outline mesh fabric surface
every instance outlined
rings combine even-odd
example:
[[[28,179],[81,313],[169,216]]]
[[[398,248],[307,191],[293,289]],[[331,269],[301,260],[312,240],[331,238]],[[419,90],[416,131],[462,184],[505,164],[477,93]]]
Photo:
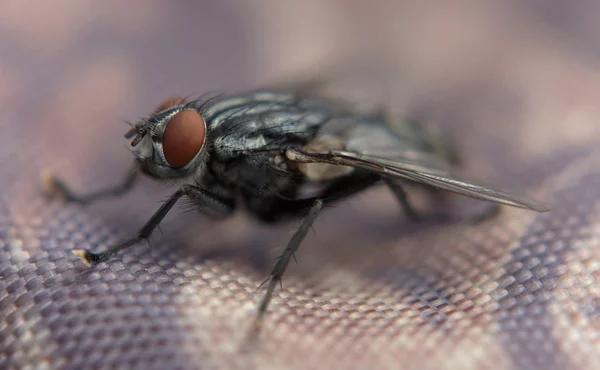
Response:
[[[422,369],[591,369],[600,368],[600,135],[594,118],[543,120],[544,116],[513,121],[505,106],[479,108],[484,99],[474,89],[446,105],[476,113],[465,117],[445,111],[450,125],[473,173],[508,187],[529,192],[549,202],[553,210],[545,215],[507,208],[497,217],[481,224],[413,225],[406,220],[386,189],[373,189],[324,212],[298,252],[299,264],[291,266],[273,300],[261,334],[251,348],[241,347],[263,291],[256,291],[298,223],[293,222],[270,229],[241,214],[217,224],[191,213],[174,210],[151,240],[151,246],[141,244],[90,270],[69,252],[75,248],[105,249],[135,232],[172,190],[143,180],[130,195],[83,207],[41,197],[38,182],[39,171],[50,167],[78,191],[89,192],[120,181],[132,158],[123,145],[126,126],[114,123],[146,114],[165,96],[228,88],[241,81],[251,83],[251,72],[262,68],[249,63],[249,45],[241,41],[250,28],[233,9],[211,6],[181,9],[149,4],[144,12],[127,13],[132,19],[123,19],[119,7],[95,8],[75,2],[51,14],[64,29],[32,21],[28,27],[15,25],[11,37],[1,42],[3,91],[0,127],[0,368],[144,368],[368,369],[391,368]],[[526,87],[541,82],[535,79],[523,81],[516,72],[511,79],[559,117],[555,102],[564,102],[562,114],[573,108],[596,104],[600,78],[560,47],[549,75],[567,73],[568,86],[587,86],[556,98]],[[171,26],[166,36],[148,26],[159,21]],[[202,45],[202,52],[182,51],[187,44]],[[172,59],[180,61],[166,74],[164,65]],[[220,62],[246,60],[234,68]],[[26,10],[9,18],[26,20]]]

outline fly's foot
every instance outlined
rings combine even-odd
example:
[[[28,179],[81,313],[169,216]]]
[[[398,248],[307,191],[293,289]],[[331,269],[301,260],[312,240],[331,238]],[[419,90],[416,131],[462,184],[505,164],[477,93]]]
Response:
[[[92,267],[98,264],[103,261],[101,257],[101,255],[93,253],[85,249],[74,249],[76,250],[72,250],[72,253],[81,259],[88,267]]]
[[[40,175],[40,181],[43,193],[46,197],[51,198],[58,195],[68,202],[72,202],[84,204],[88,201],[86,198],[75,195],[71,190],[53,171],[49,170],[43,170]]]
[[[265,316],[266,316],[267,308],[272,298],[275,289],[279,284],[282,288],[282,280],[281,275],[271,275],[266,279],[258,286],[257,291],[264,285],[269,282],[267,290],[264,296],[259,305],[257,313],[251,326],[247,334],[246,341],[249,344],[254,343],[261,331]]]
[[[43,193],[48,197],[52,197],[59,194],[65,201],[86,205],[102,198],[113,197],[122,195],[131,190],[135,182],[139,175],[138,171],[132,170],[128,171],[123,181],[116,185],[102,189],[92,193],[80,195],[76,193],[62,180],[49,170],[44,170],[40,175],[40,181]]]
[[[48,197],[55,195],[58,191],[57,180],[55,175],[53,171],[46,169],[41,172],[39,180],[41,185],[43,194]]]
[[[143,240],[148,240],[148,237],[140,234],[123,242],[100,253],[94,253],[89,251],[85,249],[76,249],[71,252],[80,258],[87,266],[91,267],[106,261],[111,257],[120,251],[129,247]]]

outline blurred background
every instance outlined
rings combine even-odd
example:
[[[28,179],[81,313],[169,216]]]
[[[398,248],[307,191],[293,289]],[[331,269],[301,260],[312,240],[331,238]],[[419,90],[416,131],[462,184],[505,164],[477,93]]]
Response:
[[[600,125],[589,124],[598,113],[594,98],[598,89],[598,43],[593,36],[599,7],[592,1],[574,1],[566,5],[559,1],[461,1],[388,2],[384,1],[315,1],[289,2],[263,1],[184,1],[167,4],[161,1],[101,2],[60,0],[52,3],[3,1],[0,16],[0,27],[3,36],[0,45],[0,100],[6,137],[36,125],[37,137],[29,137],[28,145],[44,150],[62,148],[51,156],[54,167],[88,165],[71,163],[72,153],[93,153],[106,168],[115,168],[129,156],[119,138],[124,129],[122,122],[142,116],[167,96],[223,92],[249,88],[300,74],[309,75],[360,61],[384,66],[394,93],[388,100],[395,111],[416,110],[447,127],[457,124],[488,136],[511,139],[518,154],[479,149],[494,147],[481,136],[466,137],[463,146],[482,155],[514,155],[513,160],[522,160],[551,146],[572,146],[599,136]],[[65,140],[45,140],[50,133]]]
[[[453,228],[431,231],[397,224],[398,210],[384,191],[362,196],[324,218],[308,242],[277,300],[268,333],[274,340],[250,362],[258,368],[338,368],[445,368],[589,368],[599,364],[598,343],[598,222],[598,162],[600,74],[600,3],[591,0],[421,1],[346,0],[258,1],[27,1],[0,0],[0,241],[3,271],[1,361],[7,368],[44,363],[51,368],[123,364],[186,367],[192,363],[224,368],[248,366],[247,358],[234,351],[233,339],[250,318],[259,297],[255,289],[272,265],[272,249],[285,244],[295,224],[273,231],[240,216],[206,229],[206,220],[170,217],[162,227],[166,235],[153,242],[151,258],[138,262],[146,247],[137,247],[114,263],[89,274],[70,257],[69,250],[76,246],[102,249],[138,228],[170,190],[148,181],[124,201],[114,200],[84,208],[41,199],[37,182],[39,171],[51,167],[82,193],[116,183],[128,168],[132,156],[126,148],[124,121],[144,116],[166,97],[238,91],[299,75],[310,75],[360,61],[383,67],[391,88],[390,108],[398,112],[416,112],[441,127],[458,142],[467,167],[481,179],[530,193],[560,209],[550,217],[516,211],[481,229]],[[113,303],[146,315],[168,323],[147,333],[163,342],[137,342],[141,334],[93,311],[112,308]],[[541,266],[551,270],[538,278],[548,295],[537,290],[523,298],[530,285],[508,290],[511,281]],[[127,337],[130,345],[94,355],[86,326],[96,342],[107,347]],[[137,301],[135,283],[140,279],[154,284],[148,301]],[[134,324],[136,315],[115,316]],[[449,299],[449,294],[460,296],[466,306]],[[511,296],[520,312],[509,311]],[[360,317],[374,325],[360,326]],[[199,260],[198,247],[207,252]],[[73,291],[89,293],[89,300]],[[117,331],[101,331],[103,324]]]

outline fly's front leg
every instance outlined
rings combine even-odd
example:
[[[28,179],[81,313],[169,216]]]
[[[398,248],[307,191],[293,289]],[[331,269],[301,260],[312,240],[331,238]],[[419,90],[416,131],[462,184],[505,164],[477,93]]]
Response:
[[[320,199],[316,199],[307,216],[302,222],[300,226],[293,236],[282,254],[278,258],[278,260],[269,277],[265,282],[269,282],[265,295],[260,304],[254,326],[254,331],[258,330],[263,319],[269,304],[272,298],[272,295],[277,284],[281,284],[282,277],[290,261],[294,256],[295,253],[323,207],[323,201]]]
[[[65,182],[50,171],[43,172],[41,176],[41,181],[44,192],[48,195],[60,194],[62,196],[68,201],[83,204],[87,204],[99,199],[114,196],[122,195],[132,189],[136,181],[139,177],[139,173],[136,165],[127,172],[127,173],[123,181],[115,186],[103,189],[96,192],[85,195],[77,195],[72,190]]]
[[[180,198],[186,196],[195,203],[208,209],[217,214],[226,215],[233,212],[233,203],[229,203],[206,191],[198,187],[186,184],[169,197],[167,201],[161,206],[137,233],[135,236],[103,252],[96,254],[84,249],[77,249],[72,252],[82,259],[87,265],[92,266],[105,261],[110,258],[114,254],[143,240],[147,240],[159,224]]]

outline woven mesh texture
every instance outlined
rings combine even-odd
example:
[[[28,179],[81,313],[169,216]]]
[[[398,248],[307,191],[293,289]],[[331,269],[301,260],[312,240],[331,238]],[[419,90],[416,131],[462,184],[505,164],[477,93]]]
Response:
[[[547,22],[555,8],[515,5],[507,12],[496,9],[421,13],[417,5],[410,14],[422,24],[435,24],[441,31],[408,37],[394,34],[394,14],[406,14],[405,8],[391,9],[374,1],[367,35],[379,35],[380,49],[389,53],[392,39],[413,57],[404,61],[412,76],[423,77],[414,87],[428,97],[422,107],[448,125],[472,173],[510,188],[526,191],[550,203],[552,211],[543,215],[510,208],[483,224],[413,225],[406,220],[386,189],[373,189],[322,213],[284,279],[284,286],[275,295],[260,338],[250,348],[241,346],[263,292],[256,291],[298,223],[294,221],[271,229],[241,214],[218,224],[179,209],[170,214],[147,246],[140,244],[90,270],[69,252],[74,248],[105,249],[135,232],[172,190],[146,180],[125,197],[83,207],[41,197],[38,182],[39,171],[49,167],[83,193],[119,182],[132,160],[121,138],[127,127],[119,122],[146,114],[166,96],[250,86],[273,69],[295,66],[288,55],[306,56],[307,66],[334,41],[343,45],[343,23],[363,18],[363,5],[320,1],[318,11],[302,5],[196,3],[184,8],[149,1],[137,4],[64,1],[0,6],[0,168],[0,369],[86,368],[193,369],[197,368],[316,369],[596,369],[600,367],[600,138],[596,108],[600,85],[592,53],[564,35],[591,43],[586,31],[566,22],[558,31]],[[476,49],[490,58],[468,66],[440,61],[422,65],[433,56],[422,52],[421,43],[434,43],[439,34],[476,35],[479,26],[483,35],[461,45],[464,56]],[[520,14],[525,20],[495,28],[488,21],[503,14]],[[470,27],[464,34],[439,20]],[[470,207],[471,201],[456,199],[457,209]],[[581,16],[596,10],[573,6]],[[325,31],[338,28],[335,38]]]

